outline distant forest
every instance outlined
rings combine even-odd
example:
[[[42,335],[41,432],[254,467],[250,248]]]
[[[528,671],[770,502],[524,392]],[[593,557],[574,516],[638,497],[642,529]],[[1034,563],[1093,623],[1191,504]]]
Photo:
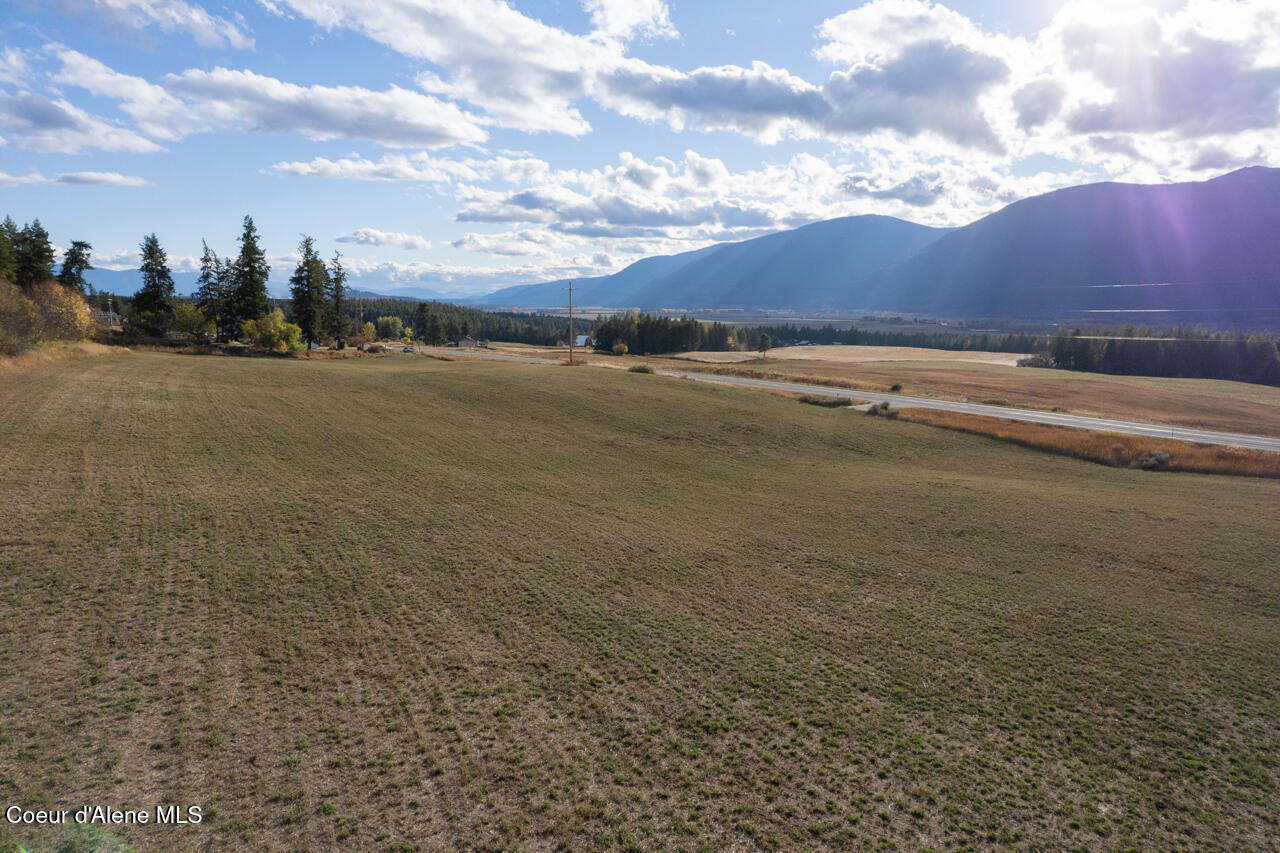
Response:
[[[1280,335],[1269,332],[1218,331],[1197,327],[1178,327],[1170,331],[1138,327],[1086,330],[1076,329],[1060,331],[1029,363],[1054,368],[1109,374],[1221,379],[1280,386]]]

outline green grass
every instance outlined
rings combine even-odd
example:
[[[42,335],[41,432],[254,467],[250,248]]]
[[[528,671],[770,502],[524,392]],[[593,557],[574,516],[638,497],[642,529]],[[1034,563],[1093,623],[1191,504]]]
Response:
[[[202,805],[208,818],[198,827],[126,827],[112,831],[139,850],[268,849],[749,849],[1124,850],[1272,849],[1280,810],[1280,482],[1110,469],[928,427],[798,404],[782,397],[618,371],[403,358],[316,362],[136,353],[40,366],[0,377],[0,800],[35,807]],[[0,850],[29,836],[0,823]]]

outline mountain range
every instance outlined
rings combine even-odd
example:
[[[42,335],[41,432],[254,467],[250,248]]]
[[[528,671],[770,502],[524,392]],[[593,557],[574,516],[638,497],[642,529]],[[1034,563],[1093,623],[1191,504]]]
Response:
[[[721,244],[675,255],[643,259],[612,275],[574,281],[574,303],[595,307],[655,309],[742,309],[846,312],[872,310],[931,314],[939,316],[1053,318],[1094,314],[1108,320],[1172,321],[1271,315],[1280,321],[1280,169],[1249,167],[1208,181],[1160,185],[1097,183],[1063,189],[1015,202],[966,226],[953,229],[933,228],[883,216],[856,216],[820,222],[742,242]],[[472,302],[491,307],[556,308],[567,302],[567,281],[504,288]]]
[[[1249,167],[1203,182],[1145,185],[1105,182],[1067,188],[1020,200],[961,228],[934,228],[886,216],[866,215],[827,220],[741,242],[718,244],[679,254],[641,259],[612,275],[574,280],[574,303],[586,309],[719,310],[850,313],[876,311],[951,317],[1046,319],[1088,318],[1100,321],[1168,325],[1178,322],[1246,320],[1280,329],[1280,169]],[[561,309],[568,303],[568,280],[505,287],[483,296],[463,299],[414,288],[410,298],[460,302],[490,309]],[[139,271],[98,269],[85,276],[98,290],[133,294],[141,286]],[[353,297],[374,297],[386,281],[352,276]],[[178,293],[194,292],[196,273],[174,273]],[[287,285],[273,282],[272,294],[286,295]]]

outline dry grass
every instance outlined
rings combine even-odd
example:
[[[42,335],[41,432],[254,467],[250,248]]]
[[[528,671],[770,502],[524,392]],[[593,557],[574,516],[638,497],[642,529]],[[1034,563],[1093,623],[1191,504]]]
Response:
[[[974,363],[1013,366],[1027,354],[930,349],[914,347],[833,345],[780,347],[770,350],[765,360],[819,361],[841,363],[894,362],[900,361],[917,362]],[[692,361],[722,364],[760,360],[754,352],[699,352],[681,353],[672,357]]]
[[[403,357],[338,361],[134,355],[48,363],[0,380],[0,804],[203,804],[209,819],[196,828],[130,827],[117,832],[138,851],[269,850],[948,850],[1273,850],[1280,804],[1280,481],[1247,478],[1151,475],[1028,452],[975,436],[860,417],[754,392],[610,371]],[[0,850],[12,850],[21,830],[0,823]]]
[[[61,342],[42,345],[15,356],[0,356],[0,375],[29,370],[57,361],[88,358],[116,353],[128,353],[128,348],[112,347],[89,341],[78,342]]]
[[[1032,368],[1015,368],[993,365],[910,362],[863,364],[809,361],[772,361],[767,365],[707,365],[705,372],[887,392],[897,383],[903,395],[966,401],[1211,430],[1280,436],[1280,388],[1217,380],[1114,376]],[[688,370],[689,365],[671,361],[673,368]]]
[[[903,420],[991,437],[1029,447],[1118,467],[1265,477],[1280,477],[1280,453],[1078,429],[936,410],[903,408],[897,411]]]

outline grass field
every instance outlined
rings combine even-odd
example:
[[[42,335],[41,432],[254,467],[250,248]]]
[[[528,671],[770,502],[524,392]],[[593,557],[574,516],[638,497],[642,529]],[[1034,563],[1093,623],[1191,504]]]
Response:
[[[123,827],[116,834],[139,850],[340,849],[395,851],[453,849],[1273,850],[1280,823],[1280,481],[1111,469],[950,431],[801,404],[782,397],[620,371],[408,358],[320,361],[197,357],[144,352],[41,364],[0,377],[0,804],[36,807],[203,805],[207,819],[197,827]],[[0,824],[0,850],[41,834]]]
[[[1211,430],[1280,436],[1280,388],[1219,380],[1120,376],[957,362],[892,362],[858,363],[806,360],[769,360],[742,365],[707,365],[708,371],[775,379],[816,380],[865,390],[888,391],[896,384],[905,395],[951,399]],[[687,362],[677,369],[690,369]]]

